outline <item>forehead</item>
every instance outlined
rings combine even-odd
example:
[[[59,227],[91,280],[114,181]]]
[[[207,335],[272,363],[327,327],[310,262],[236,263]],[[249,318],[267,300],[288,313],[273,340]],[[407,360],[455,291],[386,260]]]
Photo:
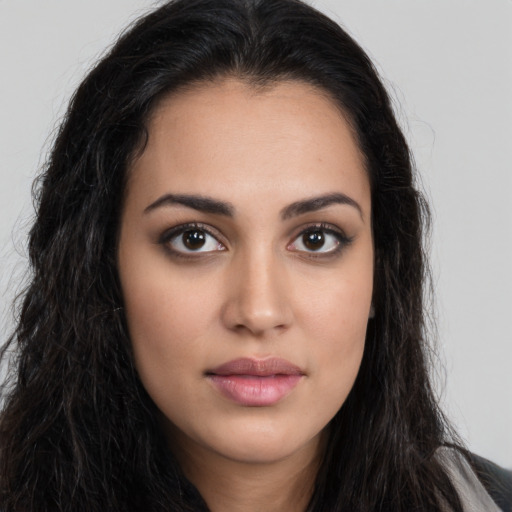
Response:
[[[204,84],[170,95],[158,105],[148,123],[148,141],[143,153],[133,164],[128,190],[136,190],[151,195],[162,192],[197,193],[198,190],[221,198],[236,193],[238,197],[253,198],[256,190],[277,198],[284,190],[289,195],[313,195],[334,191],[347,192],[346,188],[363,203],[369,199],[369,183],[362,156],[349,123],[335,102],[322,92],[310,85],[296,81],[282,82],[261,89],[233,78],[213,83]]]

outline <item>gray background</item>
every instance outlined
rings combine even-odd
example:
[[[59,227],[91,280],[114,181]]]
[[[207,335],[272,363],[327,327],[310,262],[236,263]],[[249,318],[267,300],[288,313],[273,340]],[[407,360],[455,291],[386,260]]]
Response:
[[[395,101],[395,107],[414,152],[423,187],[431,201],[434,214],[432,253],[439,329],[438,349],[443,367],[437,370],[437,386],[445,408],[471,449],[506,466],[512,468],[512,191],[512,0],[322,0],[314,4],[342,23],[372,56]],[[90,65],[114,39],[115,35],[129,22],[156,3],[145,0],[0,0],[0,306],[2,342],[12,324],[9,307],[25,269],[25,240],[32,213],[30,194],[31,182],[43,159],[70,95]]]

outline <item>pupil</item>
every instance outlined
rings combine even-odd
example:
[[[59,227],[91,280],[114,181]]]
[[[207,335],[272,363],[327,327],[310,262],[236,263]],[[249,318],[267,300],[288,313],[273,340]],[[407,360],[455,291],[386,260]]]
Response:
[[[182,237],[184,245],[191,250],[195,250],[199,249],[204,246],[205,242],[205,232],[198,230],[190,230],[185,232],[184,232]]]
[[[325,241],[323,233],[320,231],[314,231],[303,234],[303,242],[306,247],[311,250],[318,250],[323,246]]]

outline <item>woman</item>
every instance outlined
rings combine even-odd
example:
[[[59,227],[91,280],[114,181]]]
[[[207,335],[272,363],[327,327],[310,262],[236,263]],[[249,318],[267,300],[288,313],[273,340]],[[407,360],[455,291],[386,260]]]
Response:
[[[408,148],[391,111],[388,98],[367,56],[338,26],[308,6],[294,0],[181,0],[167,4],[136,23],[86,78],[73,99],[39,186],[37,218],[29,238],[33,273],[14,338],[20,355],[0,423],[0,478],[2,510],[267,510],[398,510],[499,510],[459,450],[445,448],[452,439],[429,386],[424,341],[422,298],[425,266],[420,238],[427,208],[414,186]]]

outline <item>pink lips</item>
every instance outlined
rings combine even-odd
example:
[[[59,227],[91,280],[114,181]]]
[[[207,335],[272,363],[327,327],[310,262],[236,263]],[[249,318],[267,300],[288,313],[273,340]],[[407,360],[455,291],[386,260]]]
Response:
[[[291,392],[304,375],[303,370],[283,359],[273,358],[261,360],[246,358],[240,358],[226,363],[207,372],[207,376],[217,389],[226,397],[241,405],[248,406],[269,406],[275,404]]]

